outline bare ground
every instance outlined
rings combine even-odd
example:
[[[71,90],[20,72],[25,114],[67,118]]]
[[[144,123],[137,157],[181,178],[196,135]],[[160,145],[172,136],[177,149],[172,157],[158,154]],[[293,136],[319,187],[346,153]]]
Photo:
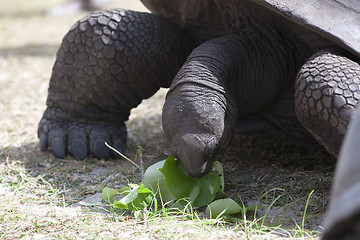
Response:
[[[48,151],[43,152],[39,151],[36,133],[38,122],[44,110],[48,84],[56,52],[62,37],[74,22],[86,13],[59,17],[43,14],[46,10],[60,1],[46,2],[38,0],[31,1],[21,0],[4,0],[0,9],[0,155],[0,239],[77,239],[81,238],[92,239],[169,239],[196,239],[200,238],[217,239],[258,239],[299,238],[310,239],[318,237],[327,204],[335,164],[335,160],[322,150],[309,150],[276,140],[264,135],[236,136],[235,140],[223,160],[225,171],[226,192],[234,199],[247,205],[261,203],[265,208],[259,211],[255,222],[253,215],[248,217],[247,221],[229,224],[197,219],[196,214],[192,217],[167,216],[152,218],[145,221],[113,212],[104,206],[84,206],[92,201],[98,202],[98,196],[104,186],[120,187],[128,182],[139,182],[140,173],[128,162],[121,160],[102,161],[91,158],[81,161],[68,157],[62,160],[54,158]],[[143,146],[145,166],[166,158],[171,153],[161,129],[161,109],[166,90],[161,91],[132,111],[131,118],[127,124],[129,132],[128,155],[134,157],[137,146]],[[147,10],[137,1],[116,0],[110,5],[140,10]],[[312,190],[306,214],[303,219],[307,199]]]

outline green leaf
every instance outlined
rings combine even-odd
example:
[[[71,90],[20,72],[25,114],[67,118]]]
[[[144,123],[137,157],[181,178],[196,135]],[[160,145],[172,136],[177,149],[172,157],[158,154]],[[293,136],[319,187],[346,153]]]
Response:
[[[128,195],[130,192],[132,188],[129,186],[126,185],[124,186],[118,190],[118,194],[120,194],[124,196]]]
[[[134,184],[131,185],[132,188],[130,192],[124,197],[119,201],[114,201],[114,208],[125,209],[127,209],[135,211],[142,209],[146,207],[151,203],[153,196],[153,195],[152,191],[146,188],[145,188],[143,184],[139,186]]]
[[[102,193],[102,197],[103,201],[107,203],[111,203],[113,198],[117,195],[120,194],[126,196],[131,191],[131,187],[126,185],[124,186],[118,190],[113,188],[107,187],[103,188]]]
[[[195,200],[199,197],[200,191],[200,186],[198,185],[196,185],[192,190],[189,196],[189,200],[191,203],[195,202]]]
[[[220,180],[218,174],[213,172],[209,172],[208,174],[203,177],[199,179],[196,179],[196,185],[199,185],[200,189],[199,195],[198,196],[193,202],[193,206],[195,207],[199,207],[204,206],[214,200],[216,194],[220,189]]]
[[[149,188],[151,187],[154,193],[155,192],[156,192],[158,188],[158,183],[160,184],[164,184],[165,187],[165,178],[163,174],[159,171],[159,168],[162,168],[165,162],[165,160],[162,160],[148,167],[145,172],[144,175],[142,183],[143,183],[145,187]]]
[[[102,194],[102,198],[104,202],[109,203],[110,203],[115,196],[118,195],[118,190],[113,188],[105,187],[104,189],[103,187]]]
[[[184,167],[181,162],[177,160],[173,156],[169,156],[166,160],[162,168],[159,169],[163,174],[165,176],[165,180],[168,191],[178,200],[185,198],[189,198],[192,203],[193,207],[199,207],[204,206],[209,203],[215,198],[216,194],[220,189],[220,178],[217,173],[211,172],[203,177],[198,179],[190,177],[187,173]]]
[[[211,218],[215,218],[219,216],[228,215],[239,213],[243,212],[242,211],[242,207],[237,203],[233,200],[229,198],[225,198],[227,199],[220,199],[213,202],[209,204],[205,211]]]
[[[211,169],[211,172],[214,172],[218,174],[220,179],[220,188],[221,192],[224,192],[225,187],[224,178],[224,174],[222,164],[218,161],[214,161]]]
[[[180,165],[180,161],[177,161],[174,156],[170,155],[166,160],[162,168],[159,169],[163,174],[165,178],[167,188],[177,200],[189,197],[190,194],[192,190],[195,186],[196,179],[193,178],[189,176],[186,172],[184,168],[181,169]]]
[[[165,203],[174,202],[172,201],[176,200],[174,196],[169,192],[166,186],[165,179],[165,177],[162,172],[160,172],[159,168],[162,168],[166,160],[162,160],[148,167],[144,174],[144,177],[142,182],[146,188],[150,189],[157,195],[155,196],[160,197],[161,194],[162,201]]]

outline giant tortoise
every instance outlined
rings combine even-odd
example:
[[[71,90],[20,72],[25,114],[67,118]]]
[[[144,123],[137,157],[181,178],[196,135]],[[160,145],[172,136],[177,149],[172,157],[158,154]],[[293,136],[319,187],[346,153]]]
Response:
[[[354,0],[141,0],[154,14],[117,9],[94,12],[75,23],[65,36],[58,51],[48,91],[47,108],[39,124],[38,134],[42,151],[50,147],[55,157],[62,158],[68,153],[82,160],[90,155],[103,159],[109,158],[111,153],[104,143],[108,142],[120,151],[125,152],[127,134],[124,122],[128,119],[131,109],[163,87],[169,88],[162,114],[164,132],[172,148],[172,153],[180,159],[191,176],[200,177],[208,172],[212,161],[220,157],[229,145],[235,128],[245,131],[266,130],[295,141],[311,143],[310,139],[314,139],[321,144],[332,154],[337,156],[353,112],[360,98],[360,4]]]

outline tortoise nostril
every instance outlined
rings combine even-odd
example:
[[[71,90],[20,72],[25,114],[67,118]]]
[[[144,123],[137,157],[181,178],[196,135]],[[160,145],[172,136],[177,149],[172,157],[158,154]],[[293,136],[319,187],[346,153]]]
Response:
[[[218,149],[218,142],[216,138],[217,137],[211,137],[208,141],[206,145],[205,154],[206,156],[213,157],[217,155]]]

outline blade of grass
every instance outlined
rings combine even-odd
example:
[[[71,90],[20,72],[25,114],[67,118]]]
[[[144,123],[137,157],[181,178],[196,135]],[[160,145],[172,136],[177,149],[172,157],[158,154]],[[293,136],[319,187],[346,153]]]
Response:
[[[305,224],[306,214],[309,203],[311,197],[314,192],[314,190],[312,190],[309,195],[307,199],[303,215],[302,220],[302,226],[301,224],[302,232],[302,237],[304,237],[303,234],[304,236],[303,232],[304,234]]]

